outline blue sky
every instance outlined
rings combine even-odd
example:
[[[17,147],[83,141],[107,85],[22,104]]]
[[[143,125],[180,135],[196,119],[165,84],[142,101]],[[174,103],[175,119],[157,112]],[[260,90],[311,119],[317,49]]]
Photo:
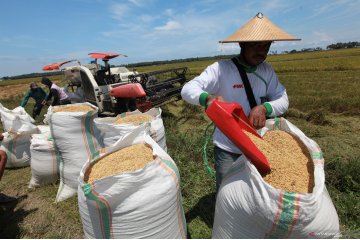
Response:
[[[302,39],[301,41],[283,42],[275,42],[269,50],[279,52],[297,49],[319,47],[325,48],[329,44],[339,42],[360,41],[360,0],[246,0],[99,0],[2,0],[0,19],[0,77],[37,72],[42,72],[41,68],[46,64],[78,58],[82,63],[89,63],[88,52],[114,52],[126,54],[128,58],[120,57],[113,60],[112,65],[150,61],[239,53],[239,46],[234,44],[219,44],[218,42],[231,34],[257,14],[261,12],[277,25],[289,33]]]

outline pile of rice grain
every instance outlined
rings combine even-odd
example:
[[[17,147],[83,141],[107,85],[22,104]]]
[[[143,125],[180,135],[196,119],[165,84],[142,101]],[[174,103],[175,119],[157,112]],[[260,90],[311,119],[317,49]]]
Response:
[[[134,124],[138,124],[146,122],[149,122],[153,120],[153,116],[152,116],[148,114],[129,114],[131,115],[127,115],[124,117],[120,117],[112,123],[115,124],[130,124],[128,123]]]
[[[83,180],[88,183],[92,183],[96,180],[109,176],[126,172],[131,172],[143,168],[146,164],[154,159],[151,147],[145,144],[137,144],[122,149],[118,151],[112,153],[106,156],[99,160],[92,166],[88,169]]]
[[[264,135],[263,140],[245,131],[247,135],[265,156],[270,164],[271,172],[263,177],[265,181],[276,188],[282,189],[289,192],[294,192],[311,193],[314,186],[314,166],[309,151],[299,138],[287,132],[279,130],[273,130],[268,132]]]
[[[53,110],[53,112],[86,112],[92,111],[96,110],[92,107],[87,105],[65,105],[63,106],[56,106]]]

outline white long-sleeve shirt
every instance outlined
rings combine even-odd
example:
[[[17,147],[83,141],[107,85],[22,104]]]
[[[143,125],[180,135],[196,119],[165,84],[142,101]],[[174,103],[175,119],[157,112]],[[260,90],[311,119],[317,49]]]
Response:
[[[230,60],[221,60],[207,67],[201,74],[185,84],[181,92],[181,95],[184,100],[192,104],[200,105],[199,100],[201,94],[206,92],[214,96],[222,96],[225,102],[238,102],[243,108],[244,111],[248,116],[251,110],[242,79],[236,65]],[[257,66],[255,71],[247,74],[256,101],[258,105],[262,103],[262,98],[267,98],[266,102],[271,106],[272,110],[271,114],[267,116],[271,117],[283,114],[287,109],[289,105],[286,90],[279,81],[272,67],[265,62],[263,62]],[[233,153],[242,153],[217,127],[213,136],[213,143],[220,148]]]

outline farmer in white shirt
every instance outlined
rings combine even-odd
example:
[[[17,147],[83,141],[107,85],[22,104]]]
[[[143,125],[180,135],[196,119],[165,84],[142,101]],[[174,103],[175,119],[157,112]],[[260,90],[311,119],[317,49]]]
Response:
[[[268,63],[264,62],[267,56],[272,41],[299,40],[280,29],[267,18],[260,13],[258,14],[233,34],[219,43],[239,43],[241,50],[239,56],[230,60],[223,60],[216,62],[209,66],[197,77],[185,84],[181,93],[183,99],[191,104],[200,105],[207,107],[215,99],[226,102],[236,102],[240,104],[254,126],[258,129],[264,127],[266,118],[281,115],[288,109],[288,99],[286,90],[279,81],[273,69]],[[241,154],[241,151],[216,127],[213,137],[216,177],[216,189],[219,189],[222,180],[233,163]],[[246,92],[246,76],[248,79],[249,86]]]

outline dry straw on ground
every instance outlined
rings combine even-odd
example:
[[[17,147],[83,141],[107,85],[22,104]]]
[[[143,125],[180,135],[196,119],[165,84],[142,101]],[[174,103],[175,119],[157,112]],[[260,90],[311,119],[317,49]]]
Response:
[[[153,120],[153,116],[152,116],[148,114],[130,114],[132,115],[127,115],[124,117],[119,117],[119,118],[115,120],[113,124],[138,124],[146,122],[149,122]]]
[[[64,106],[60,106],[54,107],[53,112],[86,112],[92,111],[96,110],[92,107],[87,105],[62,105]]]
[[[279,130],[272,130],[274,131],[269,131],[264,135],[263,140],[250,133],[245,132],[264,155],[267,159],[271,168],[271,172],[262,178],[273,187],[291,192],[311,193],[314,185],[314,166],[309,151],[299,138],[287,132]]]
[[[86,173],[84,178],[85,182],[92,183],[96,180],[109,176],[126,172],[132,172],[139,169],[143,168],[149,162],[155,160],[152,153],[152,149],[149,145],[143,144],[137,144],[122,149],[105,156],[101,159],[97,161],[94,165],[90,167]]]

